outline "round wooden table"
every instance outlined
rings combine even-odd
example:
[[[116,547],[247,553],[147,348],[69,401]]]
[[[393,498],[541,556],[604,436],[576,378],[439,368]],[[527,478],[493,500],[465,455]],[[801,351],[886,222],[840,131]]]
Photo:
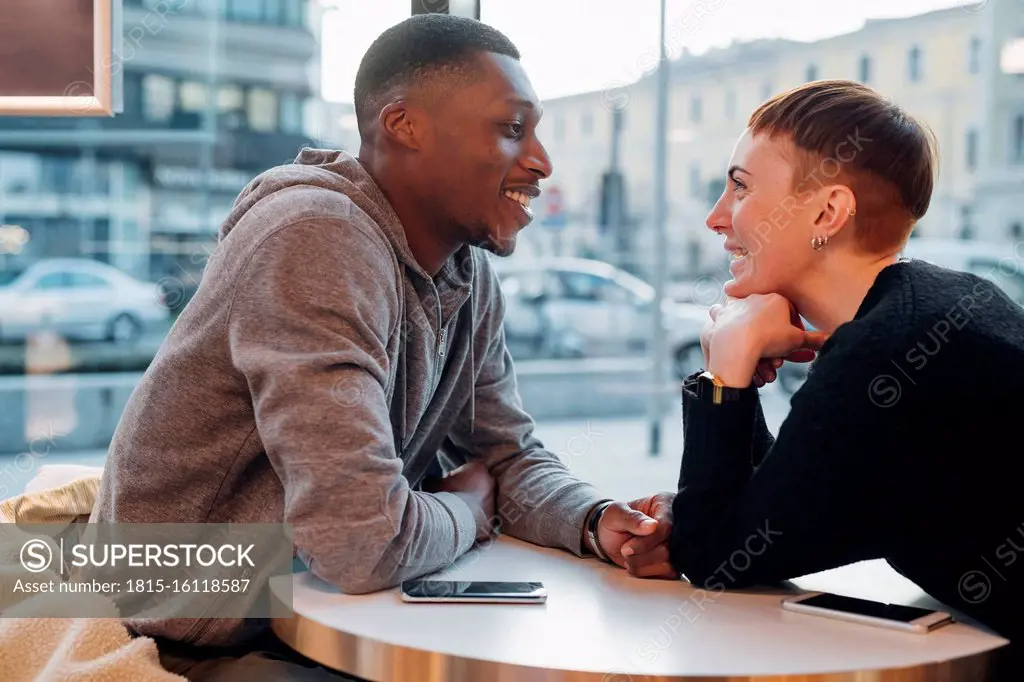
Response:
[[[980,682],[991,652],[1008,642],[982,629],[959,622],[923,636],[784,611],[780,607],[781,598],[794,592],[781,589],[708,592],[681,582],[634,579],[624,571],[592,559],[579,559],[564,551],[542,548],[507,537],[472,551],[447,570],[431,576],[457,580],[542,581],[550,592],[546,605],[404,604],[397,588],[369,595],[346,595],[307,572],[277,579],[270,588],[284,605],[292,604],[294,616],[273,620],[274,633],[294,650],[328,667],[376,682],[610,682],[725,681],[876,682],[905,681]],[[800,589],[826,591],[910,605],[936,606],[918,588],[881,562],[865,562],[793,581]]]

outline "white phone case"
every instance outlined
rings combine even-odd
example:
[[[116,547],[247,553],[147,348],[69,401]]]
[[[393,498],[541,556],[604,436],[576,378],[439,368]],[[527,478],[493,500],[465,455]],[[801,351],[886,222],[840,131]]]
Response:
[[[919,634],[925,634],[943,625],[953,622],[951,614],[944,612],[936,612],[909,622],[904,622],[869,616],[845,611],[841,611],[802,604],[803,601],[823,593],[818,592],[785,598],[782,602],[782,608],[794,612],[824,617]]]

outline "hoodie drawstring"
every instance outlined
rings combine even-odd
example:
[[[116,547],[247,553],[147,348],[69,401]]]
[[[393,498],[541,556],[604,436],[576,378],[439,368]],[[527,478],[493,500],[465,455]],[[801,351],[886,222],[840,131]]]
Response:
[[[474,296],[474,292],[472,282],[476,272],[476,255],[471,249],[470,253],[473,272],[470,277],[471,281],[469,288],[470,324],[470,352],[469,356],[470,376],[470,419],[471,423],[470,434],[475,434],[475,386],[476,372],[475,359],[476,329],[476,321]]]

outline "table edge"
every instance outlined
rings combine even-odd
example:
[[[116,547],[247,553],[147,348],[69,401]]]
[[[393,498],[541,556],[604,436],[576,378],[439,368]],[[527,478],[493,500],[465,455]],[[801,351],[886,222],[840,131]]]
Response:
[[[441,653],[395,644],[342,632],[306,616],[293,612],[290,618],[271,619],[271,629],[282,642],[298,653],[328,668],[376,682],[461,682],[468,679],[515,680],[543,680],[549,682],[779,682],[788,679],[801,682],[947,682],[951,680],[984,680],[989,664],[994,661],[993,653],[1003,648],[1004,644],[967,656],[905,667],[837,672],[718,676],[653,676],[636,671],[616,670],[601,672],[549,669]]]

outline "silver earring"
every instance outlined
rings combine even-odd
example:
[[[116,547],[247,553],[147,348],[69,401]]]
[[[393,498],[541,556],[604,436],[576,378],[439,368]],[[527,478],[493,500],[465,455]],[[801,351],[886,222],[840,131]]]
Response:
[[[829,241],[829,235],[824,235],[822,236],[815,236],[811,241],[811,246],[815,251],[819,251],[823,249],[825,245],[827,245]]]

